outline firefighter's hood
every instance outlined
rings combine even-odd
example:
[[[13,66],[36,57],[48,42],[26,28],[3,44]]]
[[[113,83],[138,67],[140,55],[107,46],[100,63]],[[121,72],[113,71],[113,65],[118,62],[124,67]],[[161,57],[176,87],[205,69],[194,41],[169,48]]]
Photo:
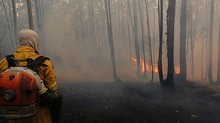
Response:
[[[29,46],[33,48],[37,51],[39,51],[39,37],[37,33],[32,30],[28,29],[24,29],[20,31],[18,36],[20,45],[23,46]]]

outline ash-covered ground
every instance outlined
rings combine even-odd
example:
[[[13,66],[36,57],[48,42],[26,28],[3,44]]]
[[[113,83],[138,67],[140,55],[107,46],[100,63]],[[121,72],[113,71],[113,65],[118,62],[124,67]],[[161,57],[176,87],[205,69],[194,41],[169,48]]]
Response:
[[[62,93],[64,97],[64,100],[61,118],[62,123],[220,123],[220,94],[219,87],[204,86],[193,83],[186,82],[177,86],[172,90],[165,90],[160,87],[159,83],[155,83],[127,82],[114,82],[108,83],[96,82],[89,82],[75,83],[65,82],[60,84],[60,88]]]

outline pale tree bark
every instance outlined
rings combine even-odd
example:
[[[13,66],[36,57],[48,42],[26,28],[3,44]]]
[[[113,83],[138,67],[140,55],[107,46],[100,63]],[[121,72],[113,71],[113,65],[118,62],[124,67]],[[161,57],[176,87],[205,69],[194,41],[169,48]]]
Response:
[[[32,11],[32,4],[31,0],[27,0],[27,6],[28,14],[29,28],[33,30],[34,28],[33,18]]]

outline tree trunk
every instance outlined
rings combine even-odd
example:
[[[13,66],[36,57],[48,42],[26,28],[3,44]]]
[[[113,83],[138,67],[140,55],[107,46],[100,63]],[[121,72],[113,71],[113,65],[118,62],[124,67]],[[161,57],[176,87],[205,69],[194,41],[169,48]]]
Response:
[[[114,47],[113,37],[112,30],[111,13],[111,5],[110,0],[105,0],[106,15],[107,17],[107,24],[108,32],[109,42],[111,57],[112,64],[113,70],[113,77],[115,81],[121,81],[118,77],[117,75],[116,68],[115,54]]]
[[[195,72],[195,68],[194,70],[195,64],[194,60],[195,62],[194,58],[195,59],[194,55],[195,57],[195,40],[197,33],[196,35],[197,31],[197,15],[195,14],[194,18],[192,15],[191,18],[191,35],[192,33],[191,38],[191,54],[192,62],[191,66],[192,78],[194,78]]]
[[[213,22],[214,18],[213,20],[214,16],[214,0],[211,0],[210,13],[211,17],[210,18],[210,29],[209,33],[210,31],[209,36],[209,58],[208,69],[208,73],[209,83],[212,84],[213,84],[212,69],[212,57],[213,53],[212,55],[213,43]]]
[[[156,57],[156,36],[157,38],[156,33],[157,35],[156,28],[156,23],[158,22],[155,22],[159,20],[156,20],[156,10],[154,7],[153,12],[154,13],[153,20],[153,42],[152,40],[153,44],[153,49],[152,47],[153,53],[153,64],[156,65],[152,67],[155,68],[153,70],[155,74],[157,74],[155,70],[156,70],[156,66],[158,68],[156,64],[155,64],[157,60]],[[155,4],[153,5],[155,5],[157,1],[152,2]],[[154,80],[154,77],[153,78]]]
[[[220,84],[220,22],[219,24],[219,31],[218,44],[218,63],[217,76],[217,84]]]
[[[140,73],[140,53],[139,48],[138,33],[138,28],[137,13],[137,7],[136,0],[133,0],[133,5],[134,19],[133,30],[134,28],[133,32],[134,30],[134,38],[135,50],[137,62],[137,72],[139,76]]]
[[[142,16],[142,9],[141,5],[142,5],[140,2],[140,0],[138,0],[139,9],[140,15],[140,21],[141,27],[142,37],[141,41],[142,39],[142,49],[144,61],[144,65],[143,63],[144,67],[144,77],[147,77],[146,70],[147,70],[146,65],[146,55],[145,50],[146,52],[145,48],[145,44],[144,33],[143,17]]]
[[[44,35],[43,24],[42,14],[41,16],[41,12],[40,9],[41,11],[39,4],[39,0],[34,0],[35,5],[35,9],[36,13],[35,11],[36,15],[36,25],[37,23],[36,30],[38,31],[41,42],[42,41],[45,39],[43,39]],[[40,46],[43,47],[43,45]]]
[[[191,22],[190,20],[191,24],[190,34],[191,32],[190,40],[191,54],[191,79],[195,78],[194,77],[194,72],[193,74],[194,69],[193,71],[194,65],[193,67],[194,61],[194,57],[193,53],[194,55],[193,51],[194,53],[194,48],[193,43],[194,45],[193,41],[194,42],[193,38],[194,34],[193,28],[195,28],[193,24],[193,18],[191,14]]]
[[[148,10],[147,1],[145,0],[146,11],[147,21],[148,36],[149,43],[150,57],[151,71],[152,69],[151,74],[151,82],[153,82],[154,76],[154,66],[153,62],[152,47],[152,43],[150,29],[149,18],[149,16],[148,12],[149,14]]]
[[[89,20],[90,24],[90,32],[91,42],[89,43],[95,44],[97,46],[96,42],[97,44],[96,39],[96,33],[94,27],[94,13],[93,0],[88,0],[89,6],[89,18],[90,22]]]
[[[29,28],[33,30],[34,28],[33,20],[32,9],[32,4],[31,0],[27,0],[27,6],[28,14]]]
[[[202,80],[205,80],[204,73],[204,53],[205,55],[204,50],[204,46],[205,40],[203,36],[202,45],[202,49],[201,47],[202,52],[201,57],[201,67],[200,65],[201,69],[201,76]]]
[[[186,74],[187,69],[186,60],[186,35],[187,19],[187,0],[182,0],[181,14],[180,21],[180,27],[181,25],[180,30],[180,80],[184,81],[186,80],[186,76],[187,72]]]
[[[159,49],[158,64],[158,69],[160,82],[162,87],[164,87],[164,81],[163,72],[162,57],[163,41],[163,0],[158,0],[158,14],[159,30]]]
[[[130,6],[127,4],[128,6],[127,6],[127,13],[129,14],[127,15],[127,28],[128,28],[128,32],[127,33],[128,33],[128,41],[129,41],[129,56],[130,56],[130,60],[132,58],[132,49],[131,49],[131,29],[130,26],[132,26],[132,24],[130,25],[130,21],[129,21],[131,19]],[[126,1],[129,2],[128,0]],[[131,23],[132,23],[132,22]]]
[[[168,87],[173,87],[174,85],[174,33],[175,17],[175,6],[176,0],[169,0],[169,3],[167,13],[167,50],[168,64],[167,77],[165,86]]]
[[[5,17],[7,24],[9,32],[9,35],[13,49],[13,50],[16,49],[15,43],[12,38],[13,37],[12,33],[11,28],[8,17],[5,3],[6,2],[2,1],[4,11]],[[4,35],[5,35],[5,34],[4,33]],[[2,40],[2,39],[1,38],[1,40]]]
[[[82,43],[83,41],[83,45],[86,50],[87,50],[86,40],[83,39],[86,37],[85,30],[85,26],[83,18],[83,14],[82,10],[81,6],[82,8],[82,2],[81,4],[82,1],[81,0],[77,0],[78,10],[78,18],[80,22],[80,28],[81,26],[80,33],[81,31],[80,36],[81,36],[80,39]]]
[[[17,27],[17,18],[16,5],[15,0],[12,0],[12,6],[13,14],[14,28],[14,33],[15,37],[16,45],[18,45],[17,38],[17,30],[18,32]]]
[[[37,29],[40,35],[41,38],[41,34],[42,32],[41,33],[42,29],[42,20],[40,16],[39,6],[38,1],[40,0],[34,0],[35,6],[36,20],[37,26],[36,30]]]

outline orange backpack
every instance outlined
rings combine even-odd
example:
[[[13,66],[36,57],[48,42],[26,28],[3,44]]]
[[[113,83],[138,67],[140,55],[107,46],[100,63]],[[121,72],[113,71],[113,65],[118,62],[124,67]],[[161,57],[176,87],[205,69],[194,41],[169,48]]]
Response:
[[[21,60],[15,59],[14,59],[13,55],[9,55],[11,56],[6,56],[6,58],[8,62],[8,69],[4,71],[4,72],[0,74],[0,117],[8,119],[15,119],[27,117],[34,115],[38,110],[38,96],[46,92],[47,90],[43,83],[43,82],[38,75],[38,67],[45,64],[41,64],[46,60],[48,60],[48,58],[41,56],[39,57],[35,60],[29,59],[31,58]],[[27,61],[27,66],[21,67],[17,65],[18,64],[16,63],[22,61]]]

